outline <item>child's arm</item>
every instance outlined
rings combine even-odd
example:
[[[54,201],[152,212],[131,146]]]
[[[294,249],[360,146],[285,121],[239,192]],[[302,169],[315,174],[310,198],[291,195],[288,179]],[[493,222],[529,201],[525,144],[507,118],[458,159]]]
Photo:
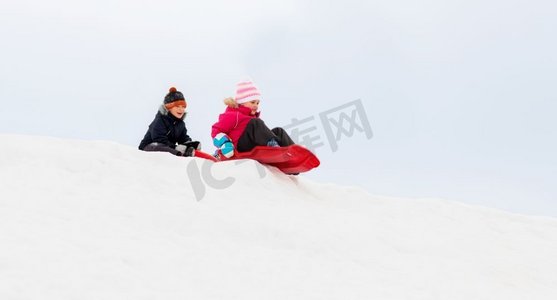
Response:
[[[219,115],[219,121],[212,126],[212,130],[211,137],[214,138],[217,134],[221,133],[228,134],[237,126],[238,121],[238,117],[236,114],[236,118],[224,115],[223,113],[220,117]]]
[[[219,121],[212,126],[212,131],[211,135],[213,139],[213,143],[224,157],[229,158],[234,155],[234,146],[232,142],[227,134],[233,129],[237,126],[237,114],[236,118],[228,116],[224,114],[219,117]]]
[[[196,150],[201,150],[201,144],[199,141],[195,141],[188,135],[187,134],[187,129],[184,129],[184,131],[182,135],[179,139],[178,144],[183,145],[184,145],[187,147],[191,147],[195,149]]]
[[[174,146],[169,140],[167,136],[168,131],[167,129],[162,122],[154,122],[150,128],[149,131],[152,141],[157,143],[161,143],[170,146],[174,148],[175,144]]]
[[[192,139],[187,133],[187,128],[184,127],[184,129],[182,133],[178,139],[178,144],[186,144],[184,143],[188,142],[192,141]]]

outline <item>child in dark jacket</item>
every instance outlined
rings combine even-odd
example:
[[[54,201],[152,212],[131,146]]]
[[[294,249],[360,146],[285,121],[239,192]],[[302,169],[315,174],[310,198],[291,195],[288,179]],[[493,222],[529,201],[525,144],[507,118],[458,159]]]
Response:
[[[150,151],[168,152],[180,156],[195,156],[195,150],[200,150],[200,143],[192,140],[188,134],[184,121],[186,115],[185,111],[187,104],[182,93],[177,91],[175,87],[171,87],[154,119],[151,123],[144,137],[139,146],[139,150]]]
[[[251,150],[256,146],[272,146],[276,147],[293,145],[294,143],[285,130],[279,127],[273,129],[269,129],[260,117],[260,113],[258,110],[261,96],[256,86],[250,81],[238,83],[235,97],[223,100],[228,107],[219,117],[219,120],[212,127],[212,136],[214,145],[219,149],[216,156],[218,160],[222,154],[225,158],[231,158],[234,154],[234,150],[241,152],[247,152]]]

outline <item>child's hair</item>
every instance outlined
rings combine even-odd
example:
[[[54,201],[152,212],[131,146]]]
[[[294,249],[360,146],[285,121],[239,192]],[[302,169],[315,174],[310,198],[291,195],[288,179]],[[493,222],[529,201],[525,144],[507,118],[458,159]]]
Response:
[[[228,97],[223,100],[224,104],[231,108],[237,108],[238,106],[238,105],[233,97]]]

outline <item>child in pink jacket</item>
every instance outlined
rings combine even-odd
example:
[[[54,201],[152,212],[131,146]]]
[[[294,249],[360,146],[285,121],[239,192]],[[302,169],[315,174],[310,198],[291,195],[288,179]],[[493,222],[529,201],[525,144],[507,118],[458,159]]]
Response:
[[[256,146],[272,146],[276,147],[292,145],[294,143],[285,130],[279,127],[270,130],[259,117],[260,113],[258,109],[261,97],[260,93],[256,86],[250,81],[245,81],[237,84],[236,94],[234,98],[228,98],[224,100],[227,107],[224,113],[220,114],[219,119],[212,127],[213,144],[218,148],[217,159],[221,155],[227,158],[233,157],[235,150],[239,152],[247,152],[251,150]]]

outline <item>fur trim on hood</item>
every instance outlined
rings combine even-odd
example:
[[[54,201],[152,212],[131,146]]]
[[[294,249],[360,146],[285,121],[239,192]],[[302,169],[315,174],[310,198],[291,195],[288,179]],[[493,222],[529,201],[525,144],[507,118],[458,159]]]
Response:
[[[161,104],[159,108],[159,112],[163,115],[169,115],[169,110],[167,109],[166,108],[164,104]],[[187,114],[187,112],[184,112],[184,114],[181,119],[182,120],[184,120]]]

